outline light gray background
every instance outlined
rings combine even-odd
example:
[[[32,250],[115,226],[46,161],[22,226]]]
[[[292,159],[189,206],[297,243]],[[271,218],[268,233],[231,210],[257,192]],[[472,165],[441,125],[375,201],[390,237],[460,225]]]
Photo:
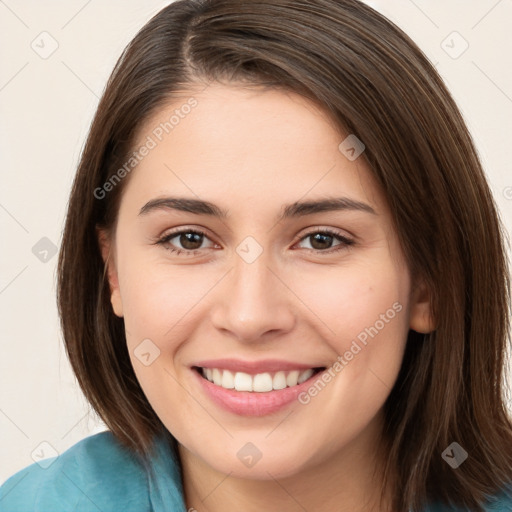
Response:
[[[60,453],[81,439],[104,428],[89,408],[79,389],[66,358],[61,338],[55,304],[55,270],[57,259],[51,248],[59,245],[68,194],[79,155],[95,108],[112,67],[125,46],[148,19],[169,2],[153,0],[74,0],[70,1],[0,0],[0,169],[2,184],[0,191],[0,221],[2,237],[0,256],[0,347],[0,483],[18,470],[38,460]],[[459,105],[473,135],[508,231],[512,225],[512,70],[510,21],[512,17],[512,0],[367,0],[370,4],[404,29],[419,45],[439,70]],[[467,43],[469,48],[459,56]],[[53,54],[47,55],[57,45]]]

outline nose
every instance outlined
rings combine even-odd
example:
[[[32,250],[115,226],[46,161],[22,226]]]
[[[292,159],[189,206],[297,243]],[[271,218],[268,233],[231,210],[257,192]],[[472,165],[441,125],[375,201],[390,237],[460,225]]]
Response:
[[[212,320],[214,327],[229,334],[242,342],[248,343],[265,341],[292,330],[296,322],[293,306],[293,294],[278,273],[269,267],[269,262],[265,251],[252,264],[245,261],[237,255],[234,256],[234,267],[223,280],[217,291],[218,297],[212,312]]]

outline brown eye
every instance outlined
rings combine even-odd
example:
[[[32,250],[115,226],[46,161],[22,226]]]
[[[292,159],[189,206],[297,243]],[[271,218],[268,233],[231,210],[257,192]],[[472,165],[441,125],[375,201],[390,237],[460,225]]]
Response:
[[[326,249],[330,248],[331,244],[333,243],[334,237],[330,235],[322,233],[318,233],[314,235],[310,235],[311,244],[314,249]]]
[[[179,242],[184,249],[191,250],[199,249],[202,243],[203,235],[195,232],[184,232],[173,238],[178,238]]]
[[[190,229],[183,230],[177,231],[168,234],[161,238],[157,243],[162,245],[172,252],[176,252],[177,254],[186,253],[192,254],[196,251],[205,248],[201,247],[205,239],[209,240],[204,232]]]
[[[340,250],[354,244],[354,241],[337,232],[334,232],[330,230],[318,230],[306,234],[301,240],[301,242],[305,240],[310,240],[310,248],[306,247],[306,249],[321,252],[333,252],[337,250]],[[333,245],[335,241],[340,242]]]

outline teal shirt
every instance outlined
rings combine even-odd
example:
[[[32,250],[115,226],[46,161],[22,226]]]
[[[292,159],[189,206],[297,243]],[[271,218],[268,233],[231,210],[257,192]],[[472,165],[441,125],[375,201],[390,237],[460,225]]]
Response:
[[[108,431],[84,438],[59,456],[26,467],[9,478],[0,488],[0,512],[186,512],[180,475],[179,462],[175,457],[170,446],[162,439],[157,439],[157,449],[152,462],[154,469],[154,479],[150,477],[138,460]],[[512,512],[512,497],[501,494],[495,497],[495,501],[486,511]],[[455,510],[432,504],[425,512],[442,512]]]
[[[154,468],[155,479],[151,479],[142,464],[108,431],[84,438],[59,456],[26,467],[9,478],[0,488],[0,512],[175,512],[182,512],[186,510],[184,502],[179,466],[169,445],[160,439],[156,441],[158,448],[155,452],[157,456],[151,460]],[[48,466],[48,461],[55,461]]]

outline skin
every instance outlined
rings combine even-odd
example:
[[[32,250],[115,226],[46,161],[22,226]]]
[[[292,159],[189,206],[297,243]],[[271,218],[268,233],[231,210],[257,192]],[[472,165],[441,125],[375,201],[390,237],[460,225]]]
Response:
[[[389,503],[378,504],[382,462],[383,405],[398,375],[409,328],[425,333],[433,328],[429,313],[429,296],[421,283],[412,283],[386,201],[362,156],[351,162],[337,147],[347,137],[318,106],[294,93],[212,83],[205,90],[193,89],[160,111],[141,127],[136,148],[192,94],[199,104],[132,170],[122,196],[117,224],[111,236],[100,232],[100,242],[108,270],[114,313],[125,318],[127,343],[136,376],[154,410],[179,443],[187,505],[199,511],[226,512],[244,509],[273,511],[332,510],[342,511],[389,510]],[[295,402],[281,411],[262,417],[244,417],[222,410],[203,393],[190,366],[200,360],[228,357],[250,360],[273,358],[328,367],[350,348],[351,342],[397,302],[403,307],[307,406]],[[324,212],[275,222],[285,203],[342,196],[366,203],[376,214],[354,210]],[[138,214],[147,201],[167,196],[178,196],[209,201],[230,212],[226,219],[164,209]],[[190,248],[178,235],[165,245],[154,243],[175,228],[199,228],[208,234],[196,242],[194,255],[170,253],[169,247]],[[249,265],[235,250],[247,236],[252,236],[264,251]],[[143,339],[151,339],[161,354],[147,367],[133,353]],[[249,441],[263,454],[250,469],[240,462],[236,453]],[[355,242],[347,246],[334,237],[323,246],[314,243],[313,235],[328,227]]]

